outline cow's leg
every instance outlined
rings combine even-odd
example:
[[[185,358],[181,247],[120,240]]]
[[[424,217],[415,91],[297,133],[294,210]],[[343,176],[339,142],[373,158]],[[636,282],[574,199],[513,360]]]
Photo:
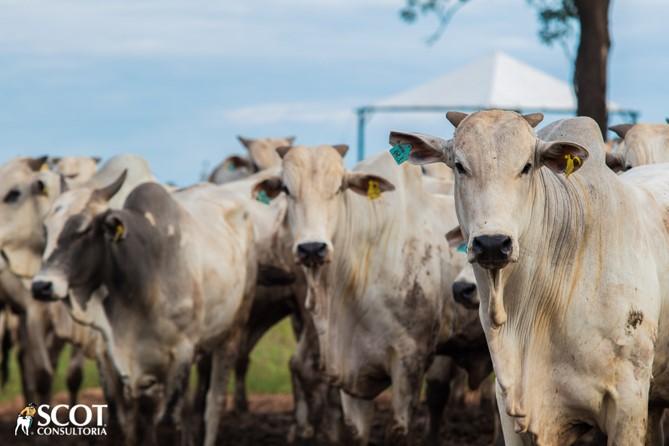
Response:
[[[642,446],[646,444],[646,440],[647,408],[639,407],[636,411],[626,410],[618,410],[612,426],[607,427],[608,446]]]
[[[374,412],[374,401],[357,398],[341,391],[340,394],[345,423],[347,424],[352,431],[353,436],[357,445],[364,446],[368,444]]]
[[[499,385],[495,385],[497,404],[504,444],[507,446],[531,446],[529,439],[525,439],[514,430],[514,419],[506,413],[506,408],[504,402],[504,398],[501,392]]]
[[[292,443],[298,440],[312,439],[315,433],[314,428],[310,421],[309,417],[310,413],[307,395],[308,391],[306,388],[307,383],[303,376],[297,351],[291,357],[289,363],[291,374],[292,387],[294,400],[294,411],[295,423],[291,428],[288,437],[288,442]],[[297,345],[298,352],[300,347]]]
[[[307,441],[313,439],[316,430],[312,422],[319,416],[324,405],[322,399],[326,395],[321,395],[323,386],[321,381],[322,377],[318,369],[318,348],[315,330],[310,323],[300,334],[295,352],[291,357],[289,363],[293,388],[295,415],[295,425],[291,427],[288,437],[289,442],[298,441]]]
[[[444,410],[449,399],[451,379],[453,375],[453,364],[450,358],[443,356],[437,356],[428,370],[426,377],[427,388],[426,391],[426,402],[429,413],[429,418],[428,429],[426,437],[426,444],[432,446],[438,445]]]
[[[654,407],[649,409],[648,420],[646,446],[663,446],[664,444],[663,419],[664,421],[664,408],[656,408]]]
[[[601,411],[606,415],[604,422],[605,432],[608,438],[608,446],[643,446],[646,442],[646,431],[649,420],[648,396],[652,358],[652,354],[649,353],[647,366],[637,364],[627,363],[618,367],[617,372],[618,383],[614,392],[605,393]],[[652,352],[652,345],[649,341],[647,345],[639,345],[639,356],[643,357],[645,352]],[[652,416],[655,419],[661,417],[656,414]]]
[[[278,294],[270,288],[259,287],[252,304],[251,311],[241,343],[240,351],[235,364],[235,386],[234,407],[237,412],[248,412],[248,404],[245,380],[248,369],[250,355],[256,345],[268,330],[295,311],[292,295]]]
[[[250,361],[250,349],[247,350],[245,345],[235,363],[235,378],[234,401],[234,408],[236,412],[244,413],[248,411],[248,400],[246,388],[246,383],[245,379],[247,374]]]
[[[214,446],[216,441],[221,417],[225,407],[227,384],[230,366],[234,363],[234,348],[227,348],[214,351],[212,355],[212,362],[211,379],[206,401],[205,420],[205,437],[204,446]],[[232,343],[237,347],[236,343]]]
[[[66,381],[70,399],[70,407],[76,406],[78,392],[81,386],[83,379],[83,367],[85,359],[83,349],[73,346],[71,352],[68,368]]]
[[[123,429],[127,424],[125,420],[123,385],[113,365],[106,352],[100,352],[96,360],[100,382],[108,407],[110,431],[114,432],[123,433]]]
[[[197,369],[197,384],[195,393],[192,404],[193,412],[194,440],[195,444],[202,444],[204,435],[204,414],[206,407],[206,397],[210,387],[210,383],[212,368],[212,353],[204,353],[198,360],[196,365]]]
[[[53,377],[53,369],[49,355],[45,333],[43,314],[35,306],[27,308],[26,313],[19,316],[19,331],[18,335],[19,353],[19,360],[21,367],[21,376],[26,404],[30,402],[46,404],[50,402],[51,388]]]
[[[393,360],[391,368],[393,421],[387,428],[386,433],[386,444],[406,445],[415,437],[411,433],[413,416],[418,403],[423,376],[422,367],[423,362],[420,357],[412,356],[397,357]]]

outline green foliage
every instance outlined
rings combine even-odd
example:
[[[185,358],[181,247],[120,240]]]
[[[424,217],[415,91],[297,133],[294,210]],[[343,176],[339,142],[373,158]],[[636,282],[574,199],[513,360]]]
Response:
[[[12,349],[11,354],[8,383],[0,391],[0,401],[10,400],[22,394],[22,388],[17,357],[16,356],[16,349]],[[66,377],[71,349],[68,345],[64,350],[58,362],[55,374],[55,379],[53,384],[55,392],[63,391],[67,389],[66,384]],[[99,386],[99,377],[94,360],[86,360],[84,366],[83,372],[84,372],[82,388],[95,387]]]
[[[295,341],[289,319],[285,320],[273,327],[261,340],[251,354],[251,363],[247,377],[247,388],[249,393],[291,393],[290,373],[288,363],[289,359],[295,348]],[[9,380],[6,386],[0,390],[0,401],[6,401],[21,395],[21,382],[18,364],[15,351],[12,351]],[[70,349],[68,346],[62,354],[58,364],[54,385],[55,392],[60,392],[66,390],[66,376]],[[86,360],[84,367],[84,378],[82,388],[95,387],[99,386],[98,372],[94,361]],[[197,377],[194,372],[191,377],[193,385]]]
[[[538,18],[541,26],[539,32],[539,37],[543,43],[550,45],[556,42],[566,44],[574,34],[578,17],[578,12],[573,0],[527,0],[530,5],[534,7],[537,11]]]
[[[559,43],[567,50],[568,44],[575,32],[577,23],[578,15],[574,0],[526,0],[536,10],[540,25],[539,36],[542,42],[549,45]],[[465,4],[471,0],[406,0],[406,4],[399,12],[401,19],[408,23],[415,23],[420,16],[432,15],[436,16],[439,22],[438,28],[428,39],[428,43],[433,43],[440,38],[454,14]]]

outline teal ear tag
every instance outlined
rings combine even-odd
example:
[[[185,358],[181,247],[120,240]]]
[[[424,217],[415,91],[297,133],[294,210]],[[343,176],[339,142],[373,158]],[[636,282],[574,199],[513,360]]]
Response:
[[[256,200],[264,204],[269,205],[270,203],[270,199],[266,192],[263,190],[261,190],[256,196]]]
[[[409,155],[411,151],[411,144],[397,144],[392,147],[389,151],[398,165],[402,164],[409,159]]]
[[[461,243],[457,248],[457,252],[467,253],[467,244],[465,243]]]

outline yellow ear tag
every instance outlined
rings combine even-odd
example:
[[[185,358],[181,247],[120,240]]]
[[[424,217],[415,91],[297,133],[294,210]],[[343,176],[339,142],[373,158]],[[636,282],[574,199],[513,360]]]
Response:
[[[119,242],[124,235],[125,233],[125,229],[123,225],[122,224],[118,224],[115,229],[115,234],[113,240],[114,243]]]
[[[566,154],[564,157],[566,161],[566,164],[564,172],[566,177],[567,177],[573,173],[575,169],[575,162],[579,167],[582,163],[580,157],[570,154]]]
[[[367,195],[370,200],[378,199],[381,195],[380,187],[379,186],[379,182],[375,180],[369,180],[368,182],[368,186]]]
[[[47,163],[43,163],[40,167],[40,172],[45,172],[49,171],[49,167]]]

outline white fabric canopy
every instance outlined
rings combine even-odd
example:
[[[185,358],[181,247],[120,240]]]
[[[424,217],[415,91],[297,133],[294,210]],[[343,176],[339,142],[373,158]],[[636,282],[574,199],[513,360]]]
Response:
[[[502,52],[496,52],[438,78],[375,103],[371,107],[396,107],[437,107],[444,106],[474,108],[496,108],[528,111],[539,110],[576,110],[576,102],[572,88],[568,83],[536,69]],[[615,103],[608,102],[609,111],[616,111],[620,108]]]

